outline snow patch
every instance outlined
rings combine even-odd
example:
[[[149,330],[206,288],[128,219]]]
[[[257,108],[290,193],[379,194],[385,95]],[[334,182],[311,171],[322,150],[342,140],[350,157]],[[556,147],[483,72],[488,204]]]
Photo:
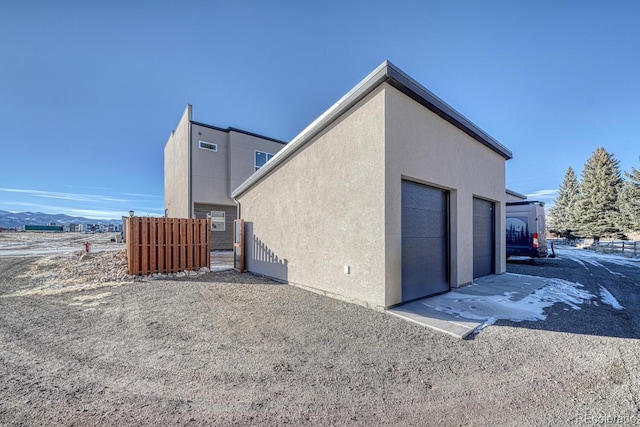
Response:
[[[618,255],[600,253],[585,249],[580,249],[568,246],[555,246],[555,251],[558,256],[570,259],[571,260],[584,266],[587,263],[594,266],[597,266],[606,268],[602,263],[604,262],[621,266],[640,268],[640,259],[630,258]],[[617,275],[621,275],[620,273],[616,273],[606,269],[612,274]]]
[[[584,289],[582,284],[559,279],[547,279],[550,283],[519,299],[514,292],[505,292],[501,295],[474,295],[457,291],[452,291],[438,297],[438,304],[433,304],[427,299],[422,303],[439,311],[469,319],[484,321],[482,328],[492,324],[498,320],[509,320],[515,322],[545,320],[547,316],[543,313],[545,309],[557,303],[563,303],[575,310],[580,310],[579,304],[593,301],[596,297]]]
[[[612,294],[605,287],[601,286],[600,287],[600,297],[602,303],[607,304],[611,306],[616,310],[620,310],[624,309],[624,308]]]
[[[212,272],[218,272],[230,270],[233,270],[233,265],[211,265],[210,270]]]

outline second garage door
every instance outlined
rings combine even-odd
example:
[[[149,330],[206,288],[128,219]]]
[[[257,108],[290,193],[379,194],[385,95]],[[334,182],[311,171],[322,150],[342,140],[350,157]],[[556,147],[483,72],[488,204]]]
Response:
[[[495,273],[494,269],[495,259],[494,255],[495,251],[495,235],[494,204],[495,203],[474,197],[473,202],[473,278],[477,278]]]
[[[402,180],[402,302],[448,291],[450,289],[449,272],[448,192],[433,187]]]

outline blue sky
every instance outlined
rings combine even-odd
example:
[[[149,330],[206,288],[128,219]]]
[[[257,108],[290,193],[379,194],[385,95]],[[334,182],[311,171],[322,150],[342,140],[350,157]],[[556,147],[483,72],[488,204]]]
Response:
[[[622,170],[640,167],[640,2],[530,1],[277,1],[42,1],[2,0],[0,10],[0,210],[64,213],[95,218],[118,218],[131,209],[142,215],[163,214],[163,146],[188,102],[194,106],[194,120],[226,128],[230,126],[289,141],[384,60],[388,59],[514,152],[514,159],[507,162],[507,187],[551,203],[569,165],[579,173],[594,150],[602,145],[619,159]]]

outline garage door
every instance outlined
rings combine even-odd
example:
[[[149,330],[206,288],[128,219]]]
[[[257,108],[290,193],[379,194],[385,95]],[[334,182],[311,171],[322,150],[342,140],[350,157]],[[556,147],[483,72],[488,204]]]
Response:
[[[450,287],[449,278],[448,210],[448,193],[439,189],[407,181],[402,182],[402,302],[448,291]]]
[[[495,208],[493,202],[487,201],[482,199],[474,198],[473,203],[473,277],[476,278],[492,274],[494,273],[495,257],[495,229],[494,214]]]

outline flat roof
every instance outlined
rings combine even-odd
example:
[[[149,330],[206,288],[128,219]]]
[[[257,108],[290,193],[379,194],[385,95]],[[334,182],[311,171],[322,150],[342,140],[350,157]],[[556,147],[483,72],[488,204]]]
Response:
[[[505,191],[507,194],[523,199],[527,199],[527,196],[519,193],[513,190],[506,188]]]
[[[541,201],[518,201],[514,202],[506,202],[506,206],[516,206],[523,205],[538,204],[543,207],[544,207],[545,203]]]
[[[248,190],[270,172],[300,149],[345,112],[383,83],[387,83],[469,135],[476,140],[502,156],[507,160],[512,158],[512,152],[497,141],[435,95],[390,62],[386,60],[320,116],[309,125],[271,159],[237,188],[232,192],[232,197],[236,198]]]
[[[191,124],[228,133],[232,131],[259,138],[282,144],[287,144],[287,142],[255,133],[232,127],[223,128],[191,120]]]

